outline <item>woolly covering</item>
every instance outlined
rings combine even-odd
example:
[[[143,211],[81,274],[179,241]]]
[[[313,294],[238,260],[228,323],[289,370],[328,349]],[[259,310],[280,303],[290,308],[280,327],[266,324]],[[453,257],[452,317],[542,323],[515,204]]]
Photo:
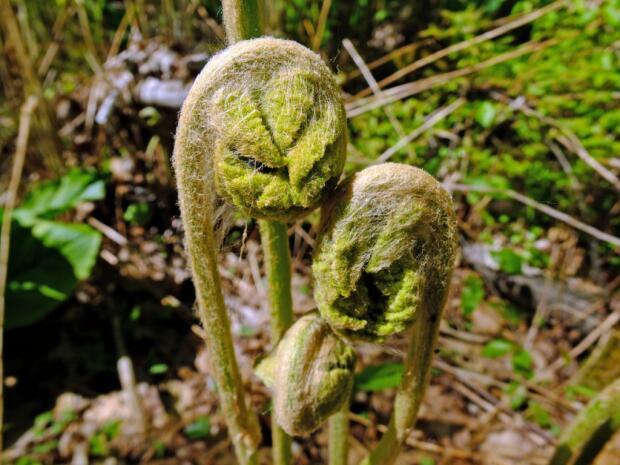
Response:
[[[265,384],[273,390],[274,397],[273,410],[279,425],[290,435],[304,435],[313,432],[331,415],[338,411],[349,398],[353,384],[353,376],[356,357],[352,348],[332,332],[328,324],[314,311],[297,320],[288,330],[273,353],[259,363],[256,369],[257,374]]]
[[[315,281],[315,297],[320,313],[334,330],[346,337],[380,342],[387,336],[404,330],[415,320],[420,306],[425,305],[439,318],[456,252],[456,223],[450,196],[433,177],[421,170],[407,165],[388,163],[367,168],[351,177],[341,185],[322,210],[322,225],[313,259],[313,273]]]
[[[261,38],[239,42],[211,59],[198,77],[188,97],[195,105],[197,114],[189,138],[191,152],[187,156],[208,158],[207,170],[214,170],[217,192],[249,216],[262,219],[290,221],[319,206],[326,193],[334,188],[342,171],[346,155],[346,117],[338,85],[328,68],[319,56],[296,42],[271,38]],[[195,172],[195,176],[210,177],[208,173]]]

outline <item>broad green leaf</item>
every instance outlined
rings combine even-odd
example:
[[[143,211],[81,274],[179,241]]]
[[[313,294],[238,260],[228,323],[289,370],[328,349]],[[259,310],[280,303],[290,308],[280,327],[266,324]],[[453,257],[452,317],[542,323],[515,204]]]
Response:
[[[32,231],[34,236],[41,240],[46,247],[58,250],[71,265],[75,275],[78,280],[86,279],[89,275],[96,261],[101,242],[101,234],[89,226],[81,224],[72,224],[41,220],[35,222]]]
[[[46,247],[41,240],[33,236],[30,229],[21,227],[17,222],[13,222],[11,233],[11,249],[9,257],[8,276],[6,302],[7,311],[6,320],[6,328],[11,329],[31,324],[39,320],[55,308],[70,295],[78,281],[74,273],[71,263],[57,249]]]
[[[21,204],[14,212],[12,224],[6,299],[7,305],[6,328],[10,329],[31,324],[41,319],[71,295],[78,281],[88,277],[96,261],[101,243],[101,234],[88,225],[64,223],[52,220],[56,216],[66,212],[82,202],[101,199],[104,195],[104,183],[93,173],[75,169],[58,180],[45,182],[32,189]]]
[[[501,249],[503,250],[491,252],[493,257],[497,262],[499,266],[502,271],[508,274],[512,275],[516,274],[520,274],[522,269],[522,259],[520,255],[510,249]]]
[[[463,313],[466,316],[470,315],[478,306],[483,299],[484,299],[485,293],[482,279],[476,275],[469,275],[465,281],[461,296],[461,305]]]
[[[512,357],[512,362],[513,370],[517,373],[528,378],[533,375],[532,371],[533,367],[533,360],[531,354],[525,349],[521,348],[514,353]]]
[[[209,436],[211,431],[211,425],[210,418],[206,416],[201,416],[192,423],[188,425],[184,428],[184,432],[186,436],[190,439],[194,440],[203,439]]]
[[[402,363],[396,362],[369,366],[363,369],[364,370],[355,376],[355,386],[357,390],[370,391],[378,391],[399,386],[402,378],[403,371],[403,367]]]
[[[30,225],[36,218],[51,219],[75,207],[82,202],[100,200],[105,196],[105,185],[103,180],[99,179],[95,173],[74,169],[60,179],[41,183],[28,193],[21,205],[14,212],[14,217],[24,226]]]
[[[482,350],[482,356],[489,358],[495,358],[503,356],[512,351],[513,347],[513,343],[509,341],[502,339],[494,339],[485,345]]]
[[[484,128],[488,128],[492,126],[495,120],[496,114],[496,108],[494,104],[488,101],[483,101],[478,107],[475,114],[475,118],[478,123]]]

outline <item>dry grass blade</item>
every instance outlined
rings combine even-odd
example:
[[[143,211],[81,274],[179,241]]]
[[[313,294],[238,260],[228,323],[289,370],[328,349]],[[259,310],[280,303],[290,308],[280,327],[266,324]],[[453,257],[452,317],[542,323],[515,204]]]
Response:
[[[374,109],[417,94],[430,89],[444,84],[453,80],[482,70],[493,66],[548,47],[555,44],[557,40],[552,39],[542,42],[529,42],[514,50],[499,55],[474,65],[405,84],[388,89],[384,91],[382,97],[373,97],[349,103],[345,105],[348,119],[354,117]]]
[[[620,192],[620,178],[604,166],[590,155],[574,132],[567,128],[560,122],[552,118],[547,117],[526,104],[523,98],[512,100],[506,96],[494,91],[491,95],[497,100],[503,103],[508,104],[514,109],[520,111],[529,116],[535,117],[544,123],[555,128],[563,134],[555,138],[562,144],[565,148],[573,152],[602,177],[611,184],[616,190]],[[557,147],[551,146],[553,153],[557,155]]]
[[[408,65],[382,80],[378,82],[380,89],[421,68],[453,53],[461,51],[470,47],[495,38],[500,36],[534,21],[539,18],[549,13],[565,6],[568,2],[565,0],[560,0],[519,17],[496,28],[479,35],[471,39],[452,45],[429,55]],[[366,89],[353,96],[353,100],[369,95],[372,90]]]
[[[362,74],[375,95],[380,96],[382,92],[370,70],[352,42],[348,39],[344,39],[342,43],[345,48]],[[390,107],[385,107],[384,111],[395,131],[401,139],[406,137],[402,126],[393,111]],[[410,150],[408,155],[413,156],[413,152]]]
[[[483,186],[473,186],[461,184],[454,184],[450,183],[443,186],[450,191],[469,192],[480,192],[494,194],[504,195],[523,204],[531,207],[556,219],[599,240],[610,244],[620,249],[620,238],[604,232],[578,220],[565,213],[555,209],[519,193],[509,190],[496,189]]]
[[[612,329],[620,320],[620,313],[616,312],[613,312],[604,320],[578,344],[568,353],[568,357],[573,360],[583,353],[597,341],[601,337]],[[551,363],[547,369],[548,373],[552,373],[556,371],[566,364],[566,357],[560,357]]]
[[[396,49],[377,59],[367,64],[369,70],[372,70],[385,64],[405,54],[413,52],[419,48],[432,42],[433,41],[429,38],[408,44]],[[345,80],[347,82],[362,75],[361,69],[355,69],[347,74]]]
[[[611,184],[612,184],[616,191],[620,192],[620,179],[612,172],[591,156],[575,135],[571,132],[565,129],[564,128],[565,135],[557,137],[557,140],[568,149],[574,153],[602,177]]]
[[[31,96],[26,101],[22,107],[15,154],[4,209],[2,221],[2,228],[0,238],[0,455],[3,449],[2,438],[3,429],[4,381],[4,372],[3,355],[5,306],[6,302],[5,295],[8,273],[8,263],[10,242],[11,216],[16,203],[16,199],[24,165],[30,131],[32,115],[38,102],[37,97]]]
[[[447,116],[452,113],[464,104],[466,100],[459,98],[449,104],[443,107],[430,114],[425,120],[423,124],[418,127],[380,155],[373,163],[374,164],[386,162],[390,158],[397,152]]]
[[[4,0],[0,2],[0,26],[4,34],[5,45],[13,49],[13,55],[18,65],[23,84],[23,91],[25,95],[35,95],[40,101],[37,110],[36,120],[33,130],[36,136],[34,140],[48,169],[58,172],[62,165],[60,156],[62,145],[56,133],[55,124],[55,115],[53,110],[43,98],[43,90],[34,66],[27,49],[20,26],[10,1]]]
[[[314,34],[311,41],[311,49],[315,51],[319,51],[322,43],[326,27],[327,20],[332,3],[332,0],[323,0],[322,5],[317,23]]]

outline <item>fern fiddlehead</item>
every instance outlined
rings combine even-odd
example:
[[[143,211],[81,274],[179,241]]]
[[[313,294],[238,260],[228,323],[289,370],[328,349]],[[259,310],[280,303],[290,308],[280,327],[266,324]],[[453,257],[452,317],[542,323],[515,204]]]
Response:
[[[456,223],[450,196],[433,177],[421,170],[407,165],[387,163],[368,168],[354,175],[341,185],[323,208],[321,230],[313,259],[313,273],[315,281],[315,297],[320,313],[336,332],[347,338],[378,342],[411,326],[411,343],[405,362],[405,370],[388,430],[377,447],[365,461],[369,464],[388,464],[394,461],[407,434],[413,426],[426,385],[439,324],[457,249]]]
[[[346,120],[339,89],[330,71],[317,55],[295,42],[270,38],[261,38],[237,43],[213,59],[213,71],[204,104],[207,129],[213,136],[207,142],[212,153],[218,193],[247,215],[255,218],[282,221],[290,221],[303,215],[320,205],[326,194],[334,188],[343,169],[346,152]]]
[[[289,435],[304,435],[313,432],[330,416],[339,410],[349,398],[353,384],[353,373],[356,356],[352,348],[331,331],[330,327],[315,311],[298,319],[287,331],[274,352],[257,366],[257,373],[274,394],[273,408],[278,423]]]

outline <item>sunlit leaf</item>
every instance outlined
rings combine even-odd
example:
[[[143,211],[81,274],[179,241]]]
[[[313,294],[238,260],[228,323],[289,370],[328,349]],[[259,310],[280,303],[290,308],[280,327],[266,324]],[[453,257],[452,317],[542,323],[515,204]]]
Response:
[[[364,370],[355,376],[355,385],[356,389],[366,391],[378,391],[399,386],[402,378],[403,371],[403,367],[402,363],[385,363],[366,367]]]

